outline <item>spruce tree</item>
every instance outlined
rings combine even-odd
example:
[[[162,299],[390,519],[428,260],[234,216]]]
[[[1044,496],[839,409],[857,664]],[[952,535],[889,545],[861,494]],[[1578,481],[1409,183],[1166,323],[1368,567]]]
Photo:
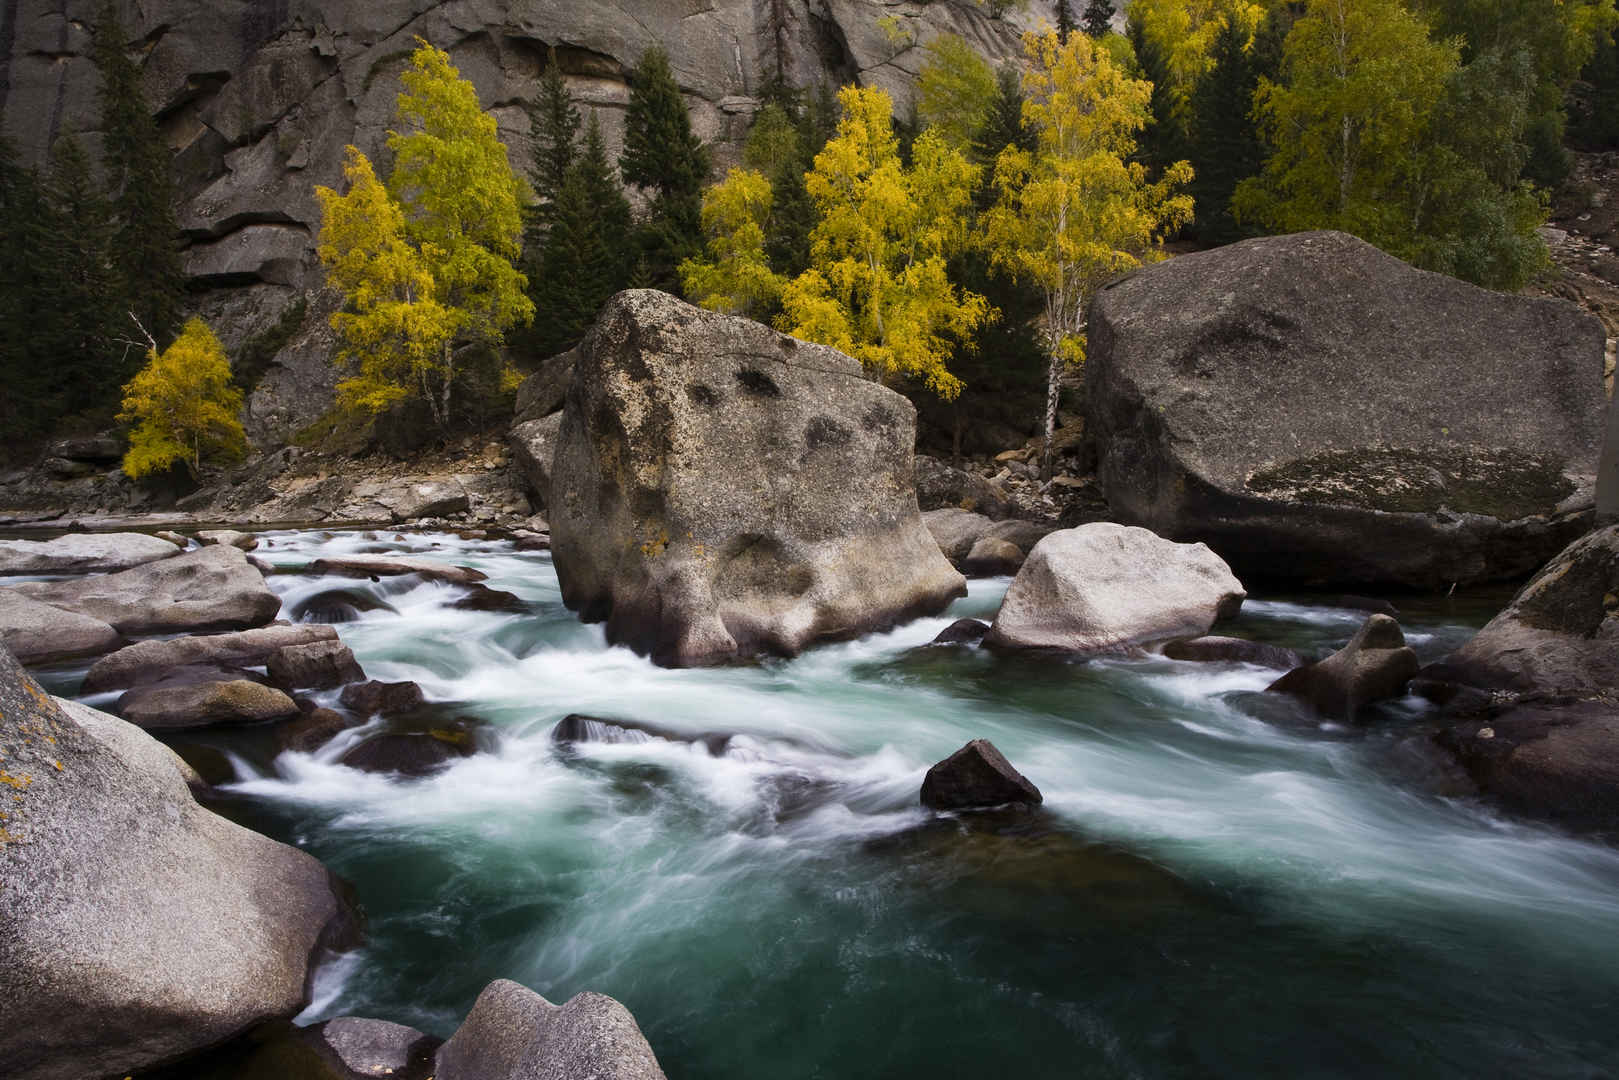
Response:
[[[1195,172],[1191,188],[1196,208],[1195,232],[1208,243],[1226,243],[1249,234],[1233,218],[1229,205],[1237,184],[1260,171],[1265,161],[1265,145],[1250,114],[1259,77],[1245,33],[1235,19],[1227,19],[1214,40],[1212,51],[1213,65],[1196,86],[1192,100],[1193,124],[1187,151]]]
[[[1089,0],[1082,17],[1082,22],[1086,33],[1095,38],[1099,38],[1110,32],[1110,24],[1116,10],[1112,0]]]
[[[69,414],[116,404],[120,387],[140,368],[143,357],[119,343],[134,331],[126,315],[107,303],[118,287],[110,256],[112,230],[109,209],[83,150],[72,138],[62,138],[55,145],[48,196],[53,233],[41,258],[48,260],[53,306],[39,314],[41,330],[48,327],[52,382],[51,397],[59,414]]]
[[[37,319],[55,310],[48,294],[50,282],[41,270],[54,222],[37,173],[21,165],[15,148],[9,139],[0,139],[0,387],[0,424],[10,439],[38,434],[52,418],[43,400],[46,390],[43,379],[49,368],[44,350],[39,345]]]
[[[530,112],[533,136],[533,157],[528,179],[542,209],[556,199],[575,155],[575,145],[582,120],[552,49],[549,64],[541,81],[539,95]]]
[[[707,150],[691,131],[689,115],[663,48],[649,47],[631,75],[631,94],[626,116],[625,144],[620,166],[624,181],[652,194],[650,210],[640,230],[640,242],[652,279],[658,287],[678,292],[678,264],[702,251],[701,196],[710,168]]]
[[[127,39],[113,2],[103,4],[92,37],[94,60],[103,80],[100,93],[104,178],[110,197],[113,225],[111,256],[120,286],[120,299],[160,344],[167,343],[178,329],[184,279],[177,245],[178,231],[175,216],[176,191],[171,169],[171,156],[158,131],[141,86],[140,71],[127,52]]]
[[[536,305],[540,313],[536,321],[536,346],[545,356],[566,350],[579,341],[609,298],[629,283],[633,256],[630,207],[618,185],[597,119],[592,113],[582,143],[558,193],[543,254]]]
[[[1150,168],[1155,174],[1186,158],[1186,133],[1174,107],[1170,74],[1167,59],[1138,21],[1132,20],[1127,23],[1127,35],[1134,49],[1141,74],[1152,86],[1150,102],[1151,121],[1139,137],[1136,157]]]
[[[1070,6],[1071,0],[1056,0],[1056,26],[1060,37],[1065,40],[1070,33],[1075,29],[1075,21]]]

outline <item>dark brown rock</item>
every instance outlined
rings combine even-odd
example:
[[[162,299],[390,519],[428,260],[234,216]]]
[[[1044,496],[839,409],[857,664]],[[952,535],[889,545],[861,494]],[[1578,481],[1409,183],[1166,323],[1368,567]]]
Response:
[[[350,750],[339,760],[342,765],[365,772],[391,773],[414,778],[428,775],[454,760],[470,756],[474,749],[470,739],[442,737],[436,732],[420,733],[389,733],[371,738]]]
[[[1354,721],[1363,706],[1403,694],[1420,667],[1415,654],[1405,643],[1403,632],[1396,621],[1384,615],[1372,615],[1343,648],[1323,660],[1294,669],[1267,687],[1267,691],[1283,693],[1302,699],[1325,717],[1346,722]]]
[[[388,683],[368,681],[361,683],[353,683],[344,687],[340,695],[340,703],[357,714],[367,716],[379,714],[387,716],[407,713],[421,707],[425,700],[418,684],[410,681]]]
[[[1011,803],[1040,804],[1043,798],[1038,788],[1014,768],[988,740],[974,739],[943,761],[928,770],[921,789],[921,803],[935,810],[955,810],[985,808]]]
[[[977,619],[964,618],[955,621],[943,630],[933,639],[932,644],[975,644],[983,638],[989,630],[989,625]]]
[[[119,698],[116,709],[124,719],[147,730],[179,730],[222,724],[253,724],[286,719],[299,715],[297,705],[284,692],[244,678],[233,680],[144,686],[128,691]]]
[[[469,584],[484,581],[487,575],[470,567],[452,565],[428,559],[402,556],[356,556],[320,558],[310,565],[310,572],[318,574],[376,579],[387,577],[414,574],[426,579],[459,584]]]
[[[282,647],[271,654],[266,661],[268,675],[274,684],[287,691],[303,689],[331,689],[365,679],[365,675],[350,649],[339,641],[324,641],[315,643]]]
[[[1011,542],[993,537],[986,536],[976,541],[962,563],[962,570],[970,577],[981,577],[1014,575],[1026,560],[1025,552]]]
[[[314,708],[278,727],[276,734],[277,744],[280,750],[304,753],[311,753],[328,742],[341,732],[358,725],[356,721],[342,713],[328,708]]]
[[[1174,660],[1205,662],[1235,662],[1288,671],[1304,664],[1304,658],[1294,650],[1244,639],[1215,636],[1168,642],[1163,649],[1163,655]]]

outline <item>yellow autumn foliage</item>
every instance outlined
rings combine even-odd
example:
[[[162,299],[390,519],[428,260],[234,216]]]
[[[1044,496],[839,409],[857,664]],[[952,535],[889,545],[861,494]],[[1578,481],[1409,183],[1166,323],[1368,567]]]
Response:
[[[231,383],[231,370],[221,342],[201,319],[193,318],[186,323],[179,337],[163,352],[149,351],[147,365],[125,386],[119,420],[135,422],[122,468],[132,479],[163,471],[182,461],[194,476],[205,457],[239,459],[246,451],[245,434],[237,415],[242,405],[242,392]]]

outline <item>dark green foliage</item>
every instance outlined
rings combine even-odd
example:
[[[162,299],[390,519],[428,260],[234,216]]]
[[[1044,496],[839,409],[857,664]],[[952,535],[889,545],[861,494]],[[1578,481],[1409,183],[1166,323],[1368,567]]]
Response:
[[[1152,118],[1146,129],[1139,135],[1137,157],[1156,174],[1170,165],[1187,158],[1187,139],[1182,122],[1173,105],[1170,76],[1166,58],[1148,36],[1143,33],[1141,25],[1132,20],[1127,23],[1126,34],[1134,50],[1142,77],[1153,83],[1150,107]]]
[[[805,174],[813,168],[814,158],[834,132],[837,118],[836,98],[824,82],[807,94],[785,89],[767,94],[765,104],[755,116],[743,154],[744,165],[762,172],[771,182],[773,199],[770,216],[765,226],[766,237],[765,250],[773,271],[794,278],[810,266],[810,235],[818,220],[805,183]]]
[[[1036,148],[1036,133],[1023,121],[1023,97],[1020,74],[1014,66],[1004,66],[997,73],[997,94],[972,145],[973,160],[991,171],[1000,152],[1011,145],[1031,153]],[[993,185],[985,184],[984,196],[993,202]]]
[[[127,40],[113,3],[104,4],[92,34],[95,63],[101,75],[101,117],[104,180],[110,199],[113,228],[112,260],[126,305],[162,347],[177,333],[184,282],[177,244],[178,232],[174,211],[176,196],[170,153],[160,135],[142,90],[139,69],[127,53]]]
[[[1231,196],[1240,181],[1259,172],[1265,159],[1265,146],[1250,113],[1260,76],[1248,47],[1247,35],[1235,21],[1227,19],[1213,43],[1213,66],[1196,86],[1192,100],[1193,119],[1187,147],[1195,175],[1190,190],[1194,198],[1196,218],[1190,230],[1204,243],[1225,244],[1253,233],[1237,224],[1230,211]]]
[[[536,283],[531,281],[537,312],[530,344],[538,356],[565,351],[580,340],[608,298],[629,284],[632,256],[630,208],[617,183],[595,115],[587,123],[585,137],[556,197]]]
[[[679,292],[678,264],[702,251],[701,196],[711,168],[707,149],[691,131],[689,115],[663,49],[654,47],[647,50],[630,76],[631,94],[627,110],[624,151],[619,164],[625,181],[653,194],[648,216],[638,231],[638,241],[655,284],[672,292]]]
[[[1063,41],[1077,27],[1070,6],[1071,0],[1056,0],[1056,28]]]
[[[1595,52],[1582,71],[1580,79],[1571,92],[1569,102],[1570,124],[1569,133],[1571,140],[1582,149],[1597,151],[1619,149],[1619,34],[1608,33],[1600,36]]]
[[[1116,10],[1112,0],[1089,0],[1081,18],[1086,33],[1095,38],[1100,38],[1109,32],[1111,20]]]
[[[528,178],[538,201],[525,231],[525,246],[543,237],[546,208],[556,199],[575,155],[575,144],[581,122],[580,115],[572,99],[553,50],[541,83],[539,95],[530,110],[531,128],[533,135],[533,154]]]
[[[34,316],[37,306],[43,302],[50,283],[41,276],[41,244],[48,242],[49,214],[41,183],[34,171],[21,167],[11,141],[0,139],[0,387],[0,422],[10,440],[37,434],[47,418],[40,404],[43,396],[43,350],[36,349]]]

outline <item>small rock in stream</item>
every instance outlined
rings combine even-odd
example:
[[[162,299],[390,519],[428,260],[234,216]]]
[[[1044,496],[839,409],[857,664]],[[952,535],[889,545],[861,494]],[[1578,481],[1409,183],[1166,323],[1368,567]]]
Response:
[[[1044,799],[1038,788],[1011,765],[992,743],[984,739],[974,739],[943,761],[929,769],[921,788],[921,801],[924,806],[937,810],[954,810],[987,808],[1011,803],[1040,804]]]

